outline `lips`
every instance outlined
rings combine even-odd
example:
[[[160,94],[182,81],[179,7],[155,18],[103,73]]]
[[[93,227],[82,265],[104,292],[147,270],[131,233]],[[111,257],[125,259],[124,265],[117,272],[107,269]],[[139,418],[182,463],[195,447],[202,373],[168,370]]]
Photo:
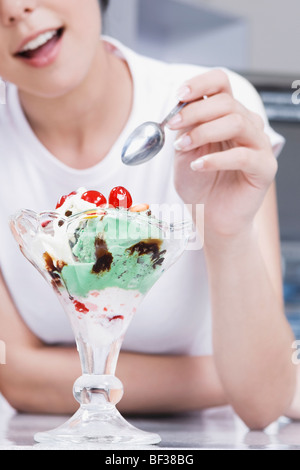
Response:
[[[14,55],[15,57],[24,61],[28,64],[37,67],[42,67],[48,65],[53,62],[56,58],[59,52],[62,39],[64,32],[64,28],[62,27],[60,28],[46,31],[34,36],[33,38],[30,38],[22,44],[18,51]]]

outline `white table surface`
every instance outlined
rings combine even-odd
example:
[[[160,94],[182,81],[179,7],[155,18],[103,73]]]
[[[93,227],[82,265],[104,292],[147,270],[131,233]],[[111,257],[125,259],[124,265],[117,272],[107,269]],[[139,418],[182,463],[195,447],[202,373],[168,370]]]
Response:
[[[127,417],[129,422],[144,430],[159,433],[163,441],[157,446],[149,446],[143,448],[158,451],[165,449],[225,449],[254,450],[258,449],[265,450],[289,450],[300,449],[300,423],[292,422],[284,418],[268,427],[264,432],[250,432],[237,416],[233,412],[230,407],[216,409],[170,416],[134,417]],[[41,450],[45,448],[40,444],[36,444],[33,437],[36,432],[55,428],[66,421],[67,416],[55,416],[20,414],[15,413],[0,397],[0,450]]]

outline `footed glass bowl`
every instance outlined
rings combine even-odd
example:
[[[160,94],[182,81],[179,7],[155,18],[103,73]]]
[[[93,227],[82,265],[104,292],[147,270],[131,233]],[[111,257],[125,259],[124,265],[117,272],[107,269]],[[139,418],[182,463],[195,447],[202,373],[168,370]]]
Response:
[[[39,433],[34,437],[37,442],[52,442],[80,444],[92,443],[102,446],[115,444],[122,445],[145,445],[159,443],[160,435],[142,431],[129,424],[121,415],[115,406],[123,396],[123,385],[115,375],[118,357],[125,333],[143,298],[164,272],[177,260],[184,250],[193,228],[191,222],[169,225],[157,220],[148,213],[132,213],[124,209],[98,209],[93,211],[88,211],[69,217],[62,217],[55,212],[38,213],[24,209],[11,218],[10,226],[23,254],[43,276],[57,295],[72,325],[82,367],[82,375],[74,384],[73,393],[80,406],[74,416],[62,426],[52,431]]]

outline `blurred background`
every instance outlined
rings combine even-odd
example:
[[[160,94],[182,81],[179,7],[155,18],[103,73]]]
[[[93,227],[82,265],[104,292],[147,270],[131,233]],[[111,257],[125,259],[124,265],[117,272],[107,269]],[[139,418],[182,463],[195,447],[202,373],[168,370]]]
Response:
[[[292,87],[293,82],[300,79],[300,68],[298,30],[300,14],[300,0],[252,0],[251,2],[230,0],[111,0],[104,22],[104,32],[118,39],[138,52],[170,62],[181,62],[212,66],[223,66],[234,70],[249,79],[259,92],[264,102],[272,127],[286,137],[287,143],[279,159],[279,169],[277,177],[277,183],[286,311],[298,339],[300,339],[300,148],[300,104],[293,104],[292,96],[295,91]]]

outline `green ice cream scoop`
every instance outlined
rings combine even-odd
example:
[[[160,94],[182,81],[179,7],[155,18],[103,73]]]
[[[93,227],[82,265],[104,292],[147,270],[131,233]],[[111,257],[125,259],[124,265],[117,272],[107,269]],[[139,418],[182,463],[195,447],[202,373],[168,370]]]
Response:
[[[75,236],[70,240],[72,252],[74,257],[74,264],[69,264],[63,267],[61,275],[71,295],[86,297],[90,291],[104,289],[108,287],[117,287],[128,290],[132,289],[137,290],[143,294],[147,292],[162,274],[165,251],[162,246],[163,242],[161,228],[155,223],[155,219],[150,216],[140,215],[130,216],[127,211],[119,210],[108,210],[105,214],[91,219],[81,220],[75,231]]]

